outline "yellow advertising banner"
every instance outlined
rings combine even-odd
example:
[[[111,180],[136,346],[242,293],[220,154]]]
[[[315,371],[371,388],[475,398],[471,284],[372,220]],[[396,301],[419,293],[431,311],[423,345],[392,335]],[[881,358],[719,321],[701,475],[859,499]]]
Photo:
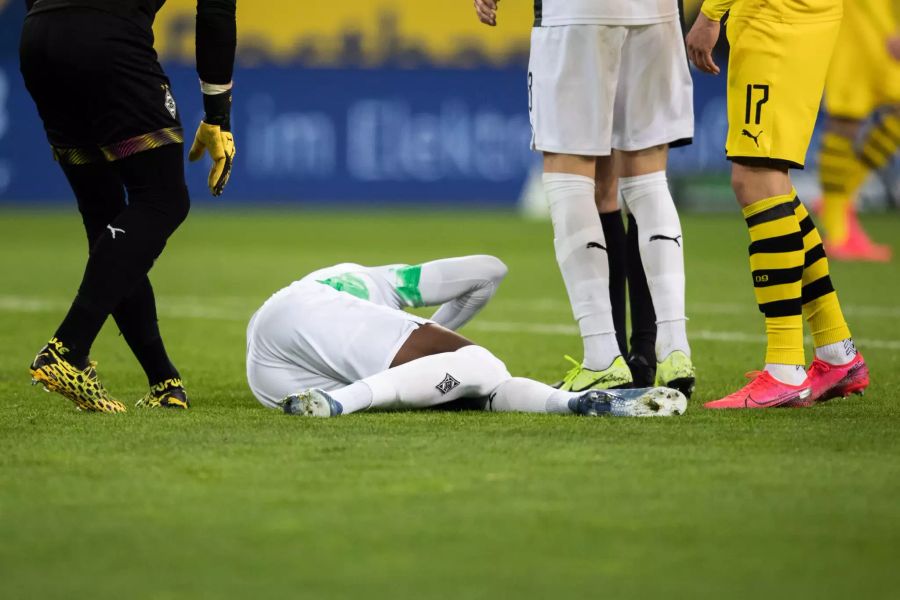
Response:
[[[350,66],[373,67],[389,64],[397,66],[459,66],[520,64],[526,59],[534,4],[529,0],[508,0],[502,4],[496,29],[478,22],[471,0],[343,0],[336,2],[329,0],[238,0],[239,59],[242,64],[301,64],[311,66]],[[155,28],[158,49],[163,60],[193,62],[196,0],[169,0],[158,15]]]

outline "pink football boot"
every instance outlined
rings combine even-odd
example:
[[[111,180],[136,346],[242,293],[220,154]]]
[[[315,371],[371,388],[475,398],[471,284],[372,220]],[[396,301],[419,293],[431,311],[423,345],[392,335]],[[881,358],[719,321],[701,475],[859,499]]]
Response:
[[[853,360],[844,365],[832,365],[817,358],[812,363],[808,371],[808,377],[812,387],[812,392],[808,403],[821,402],[838,397],[845,397],[851,394],[862,395],[869,385],[870,381],[868,368],[861,354],[857,353]]]
[[[809,377],[803,384],[796,386],[781,382],[765,371],[754,371],[745,375],[752,380],[741,389],[721,399],[706,403],[704,408],[717,409],[746,409],[806,406],[808,400],[812,393],[812,389]]]

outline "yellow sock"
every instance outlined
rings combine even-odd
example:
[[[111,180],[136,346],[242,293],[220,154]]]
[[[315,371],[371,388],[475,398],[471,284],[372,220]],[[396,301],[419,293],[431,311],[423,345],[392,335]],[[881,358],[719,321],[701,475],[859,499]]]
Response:
[[[879,116],[873,126],[867,131],[860,150],[860,158],[864,164],[873,170],[882,169],[893,157],[900,146],[900,112],[894,111]]]
[[[811,330],[815,346],[820,347],[850,338],[851,334],[843,315],[838,298],[830,278],[828,261],[817,229],[805,206],[795,196],[793,206],[803,236],[804,256],[804,265],[802,279],[802,293],[803,311]]]
[[[803,241],[798,220],[792,204],[794,196],[789,194],[758,201],[744,208],[743,214],[749,229],[751,243],[749,248],[750,262],[756,298],[761,312],[765,315],[767,339],[766,363],[773,364],[804,365],[803,326],[801,293],[804,258]]]
[[[820,180],[823,191],[821,218],[823,226],[830,242],[839,244],[846,240],[849,233],[847,215],[859,189],[864,182],[870,169],[856,156],[852,139],[827,131],[823,136],[820,158]]]

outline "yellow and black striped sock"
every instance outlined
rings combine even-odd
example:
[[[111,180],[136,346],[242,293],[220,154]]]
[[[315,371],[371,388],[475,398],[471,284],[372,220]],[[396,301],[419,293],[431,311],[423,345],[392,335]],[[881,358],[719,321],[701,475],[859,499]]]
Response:
[[[827,257],[818,231],[804,204],[795,196],[792,204],[803,237],[804,257],[804,264],[802,280],[802,293],[803,311],[812,333],[816,348],[851,338],[851,334],[843,315],[837,295],[831,282]]]
[[[799,222],[795,214],[792,203],[794,196],[789,194],[765,199],[743,208],[743,214],[749,229],[751,243],[749,247],[750,261],[756,298],[761,312],[765,315],[767,338],[766,364],[804,365],[803,328],[801,293],[804,258],[803,243]]]
[[[872,170],[880,170],[889,163],[900,147],[900,111],[895,111],[880,114],[871,128],[867,131],[860,147],[859,156],[863,163]]]
[[[846,240],[849,233],[847,215],[859,189],[865,181],[870,169],[856,154],[852,139],[832,132],[826,132],[823,136],[819,159],[820,165],[820,181],[823,191],[821,216],[824,228],[830,242],[840,244]]]

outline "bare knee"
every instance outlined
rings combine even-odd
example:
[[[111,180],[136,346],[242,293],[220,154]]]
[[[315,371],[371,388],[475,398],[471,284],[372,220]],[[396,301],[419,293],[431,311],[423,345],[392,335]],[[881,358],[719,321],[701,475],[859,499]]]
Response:
[[[578,175],[593,178],[595,177],[596,161],[595,157],[562,154],[544,153],[544,173],[562,173]]]
[[[732,187],[738,202],[741,206],[745,207],[758,201],[776,196],[790,194],[792,189],[789,173],[786,167],[774,164],[762,166],[744,164],[735,162],[732,168]]]
[[[659,145],[650,148],[634,151],[616,151],[615,153],[618,176],[623,177],[634,177],[667,170],[668,145]]]

